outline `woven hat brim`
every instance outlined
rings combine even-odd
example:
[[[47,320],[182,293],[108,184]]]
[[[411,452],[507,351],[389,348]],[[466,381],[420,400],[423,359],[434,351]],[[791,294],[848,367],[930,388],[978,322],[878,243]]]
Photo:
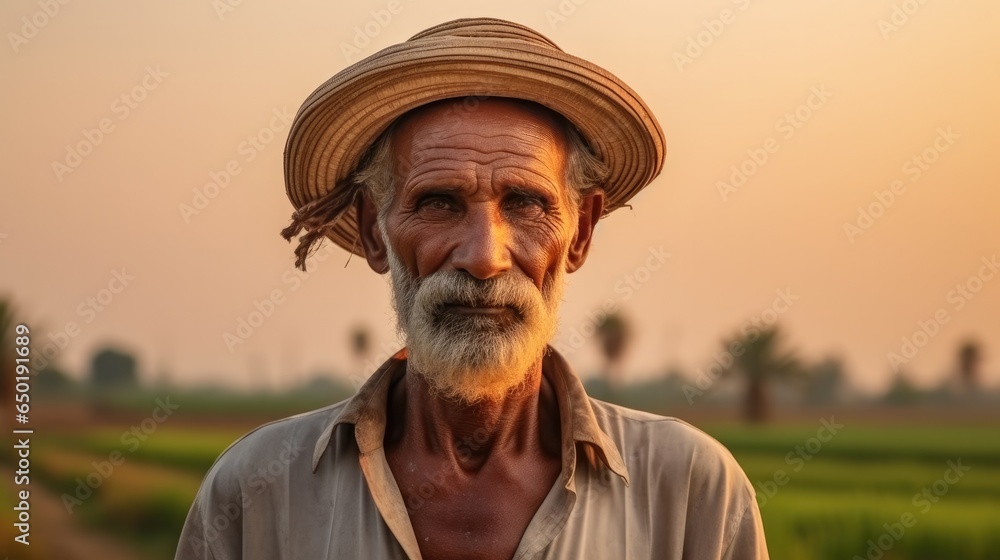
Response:
[[[620,207],[659,174],[665,154],[665,142],[661,128],[640,97],[619,79],[596,65],[557,49],[531,42],[487,37],[448,36],[401,43],[383,50],[334,76],[308,97],[295,117],[285,149],[285,177],[287,194],[296,208],[323,196],[353,171],[367,148],[396,118],[415,108],[439,100],[463,97],[503,97],[534,101],[563,115],[579,129],[597,155],[609,166],[611,173],[606,186],[606,214]],[[341,247],[363,256],[363,249],[357,241],[358,230],[353,207],[332,229],[328,236]]]

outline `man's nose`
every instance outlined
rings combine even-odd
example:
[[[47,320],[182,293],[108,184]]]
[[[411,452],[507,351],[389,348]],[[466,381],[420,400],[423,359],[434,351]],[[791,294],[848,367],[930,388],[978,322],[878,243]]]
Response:
[[[477,279],[488,279],[508,271],[512,264],[509,246],[511,233],[508,225],[498,213],[491,210],[488,205],[476,205],[466,213],[463,230],[456,233],[461,237],[451,255],[453,268],[464,271]]]

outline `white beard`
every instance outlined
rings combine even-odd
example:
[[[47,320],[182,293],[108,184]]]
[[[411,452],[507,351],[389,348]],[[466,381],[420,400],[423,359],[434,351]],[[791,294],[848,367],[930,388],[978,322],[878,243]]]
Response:
[[[467,404],[500,400],[524,385],[532,368],[543,356],[558,327],[558,309],[565,285],[566,253],[561,258],[554,275],[547,278],[541,291],[522,273],[507,273],[488,280],[478,280],[461,271],[439,271],[421,279],[414,278],[391,249],[387,247],[393,291],[393,304],[397,314],[398,329],[406,340],[410,370],[424,378],[435,395]],[[515,311],[513,320],[500,320],[490,316],[457,314],[443,307],[448,303],[484,306],[509,306]]]

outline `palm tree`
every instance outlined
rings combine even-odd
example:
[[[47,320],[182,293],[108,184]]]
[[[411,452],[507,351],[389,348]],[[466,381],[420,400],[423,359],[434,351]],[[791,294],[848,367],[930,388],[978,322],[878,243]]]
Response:
[[[368,356],[370,349],[370,341],[371,337],[367,326],[360,324],[353,326],[350,335],[350,340],[351,352],[355,359],[362,362]]]
[[[776,326],[738,336],[726,342],[724,347],[732,358],[732,364],[727,370],[738,372],[745,377],[747,382],[743,413],[746,420],[752,423],[763,423],[769,416],[770,403],[768,393],[768,387],[772,379],[786,379],[802,375],[802,367],[794,351],[783,349],[782,331]]]
[[[371,332],[366,324],[355,324],[351,329],[349,343],[350,351],[354,360],[351,376],[351,383],[355,391],[359,389],[373,372],[368,370],[371,365],[369,359],[371,354],[372,338]]]
[[[981,350],[977,341],[969,340],[960,345],[958,358],[959,362],[959,371],[960,377],[966,391],[970,393],[974,392],[978,384],[979,370],[979,365],[981,361]]]
[[[619,385],[622,376],[621,367],[622,359],[632,337],[632,329],[626,318],[619,311],[603,315],[596,326],[596,332],[602,353],[605,359],[605,377],[610,388],[614,389]]]

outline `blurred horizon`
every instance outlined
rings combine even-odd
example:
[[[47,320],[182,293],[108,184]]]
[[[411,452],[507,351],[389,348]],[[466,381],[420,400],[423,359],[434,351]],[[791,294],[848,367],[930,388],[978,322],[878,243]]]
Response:
[[[57,396],[98,397],[103,391],[120,392],[168,391],[207,392],[219,395],[289,395],[316,390],[329,391],[343,399],[353,393],[396,350],[395,346],[371,347],[371,330],[355,326],[350,338],[343,340],[344,353],[352,356],[353,367],[345,369],[318,369],[299,373],[292,379],[278,385],[267,379],[236,385],[210,377],[179,383],[176,373],[165,369],[153,370],[142,363],[142,356],[133,354],[129,346],[112,343],[97,347],[80,369],[69,369],[57,362],[40,361],[38,385],[43,395]],[[769,383],[768,393],[776,393],[778,408],[783,409],[819,404],[843,406],[910,406],[924,404],[1000,403],[1000,386],[986,384],[981,370],[982,356],[987,352],[974,337],[954,349],[953,367],[929,384],[920,384],[909,369],[903,368],[893,375],[888,386],[878,391],[865,391],[852,382],[852,376],[841,359],[829,355],[818,361],[804,359],[798,348],[788,346],[788,334],[776,323],[780,352],[796,364],[796,373],[790,378],[780,377],[769,370],[763,374],[776,378]],[[749,347],[759,338],[752,330],[752,338],[736,336],[714,351],[708,367],[685,369],[676,365],[664,367],[650,375],[636,376],[625,370],[627,349],[633,342],[634,328],[621,313],[603,315],[588,343],[597,347],[603,358],[587,370],[576,373],[588,388],[588,394],[601,399],[625,395],[651,403],[681,403],[686,397],[690,406],[698,399],[717,405],[735,405],[746,388],[744,379],[731,374],[738,372],[743,351],[732,349],[733,341]],[[604,345],[608,336],[602,328],[607,322],[624,322],[619,351],[609,354]],[[112,367],[116,381],[105,385],[101,380],[109,367],[102,362],[109,354],[126,362]],[[971,365],[964,365],[964,354],[972,351]],[[245,375],[262,375],[260,371],[246,370]],[[971,372],[972,380],[962,378],[965,370]],[[685,389],[696,392],[697,398],[691,398]],[[975,401],[966,400],[972,395],[977,396]],[[553,347],[556,352],[567,350]]]
[[[211,382],[234,387],[275,389],[302,382],[315,371],[358,372],[345,341],[358,325],[371,330],[371,347],[387,352],[398,348],[386,282],[340,249],[329,248],[304,277],[292,271],[292,248],[277,236],[293,210],[284,193],[281,158],[288,118],[311,91],[345,66],[444,20],[488,14],[532,26],[567,51],[606,67],[640,93],[664,128],[669,152],[663,174],[624,208],[601,222],[588,263],[569,279],[556,346],[583,377],[600,368],[600,351],[590,334],[602,308],[612,305],[633,323],[636,336],[621,365],[628,382],[645,382],[676,368],[694,375],[710,366],[721,343],[755,318],[776,318],[801,356],[816,362],[832,356],[843,363],[851,385],[869,396],[888,390],[896,375],[890,354],[917,346],[902,368],[918,387],[933,388],[955,371],[955,349],[970,336],[982,345],[981,386],[1000,388],[1000,281],[985,277],[1000,250],[1000,171],[989,163],[1000,129],[1000,49],[996,45],[1000,6],[981,0],[957,4],[849,1],[816,3],[733,1],[661,4],[590,1],[513,2],[491,10],[452,1],[425,5],[402,0],[365,2],[347,6],[322,3],[179,2],[163,7],[125,2],[52,4],[49,15],[38,2],[18,0],[0,6],[9,44],[1,53],[9,84],[0,93],[7,115],[0,156],[6,179],[0,198],[0,297],[9,297],[42,346],[69,338],[55,361],[68,372],[83,372],[95,350],[112,343],[138,355],[141,374],[152,379],[166,371],[180,387]],[[278,289],[281,302],[247,337],[234,344],[230,336]],[[645,268],[655,253],[670,254],[660,266]]]

